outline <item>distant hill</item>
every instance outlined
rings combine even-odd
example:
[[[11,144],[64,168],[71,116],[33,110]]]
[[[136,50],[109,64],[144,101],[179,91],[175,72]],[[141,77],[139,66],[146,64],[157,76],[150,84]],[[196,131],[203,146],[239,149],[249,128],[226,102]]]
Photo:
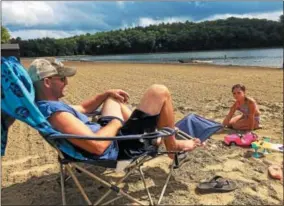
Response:
[[[166,52],[192,51],[197,50],[235,49],[238,48],[251,48],[278,47],[283,46],[283,21],[273,21],[262,19],[236,18],[232,17],[224,20],[207,21],[196,23],[187,21],[184,23],[177,23],[153,25],[146,27],[138,27],[105,32],[101,32],[93,34],[88,34],[61,39],[46,38],[29,40],[22,40],[19,38],[10,40],[13,43],[19,43],[21,50],[21,56],[25,57],[48,56],[83,55],[123,54],[124,53],[143,53]]]

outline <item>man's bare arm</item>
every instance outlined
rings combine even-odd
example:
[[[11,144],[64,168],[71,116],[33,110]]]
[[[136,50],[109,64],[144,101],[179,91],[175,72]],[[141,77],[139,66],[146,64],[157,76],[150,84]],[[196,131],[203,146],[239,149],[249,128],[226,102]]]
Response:
[[[106,99],[109,95],[108,91],[103,93],[99,94],[89,99],[84,101],[79,105],[71,105],[74,109],[82,113],[87,114],[85,113],[90,113],[96,110]]]
[[[91,131],[92,130],[88,127],[82,122],[71,114],[67,112],[56,112],[48,119],[52,126],[57,130],[63,133],[68,134],[85,135],[90,136],[94,136],[98,137],[102,136],[106,137],[111,136],[115,136],[121,127],[122,125],[120,121],[116,119],[113,120],[108,124],[95,133]],[[79,147],[89,152],[94,154],[101,155],[105,150],[111,143],[111,141],[84,140],[76,139],[68,139],[70,142]]]
[[[126,92],[120,89],[110,89],[112,90],[107,90],[106,92],[99,94],[83,102],[82,104],[78,105],[73,105],[72,107],[78,111],[82,113],[90,113],[94,111],[109,97],[111,97],[122,103],[127,103],[129,98],[129,94]]]

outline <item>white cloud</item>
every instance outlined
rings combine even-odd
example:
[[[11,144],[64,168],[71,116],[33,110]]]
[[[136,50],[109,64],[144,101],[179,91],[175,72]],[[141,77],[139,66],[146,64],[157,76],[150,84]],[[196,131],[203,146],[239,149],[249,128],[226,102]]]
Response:
[[[13,38],[20,37],[24,40],[30,39],[41,38],[49,37],[50,38],[57,38],[55,39],[61,38],[65,38],[88,33],[93,33],[97,32],[96,30],[88,31],[79,31],[81,30],[67,31],[49,30],[20,30],[18,31],[10,31],[10,33]]]
[[[172,23],[179,22],[192,21],[190,17],[170,17],[162,19],[155,19],[147,17],[143,17],[139,18],[138,22],[134,23],[134,22],[130,24],[125,22],[123,19],[122,24],[122,26],[116,29],[122,28],[121,29],[137,27],[138,26],[146,27],[152,25],[157,25],[163,23]]]
[[[257,13],[239,14],[217,14],[204,19],[197,21],[199,22],[208,20],[211,21],[211,20],[224,19],[231,17],[244,18],[250,18],[265,19],[269,20],[278,21],[281,14],[282,16],[283,12],[281,11],[275,11],[273,12],[261,13]]]
[[[29,2],[25,1],[27,2],[2,2],[2,19],[5,24],[19,25],[32,26],[40,24],[43,25],[50,24],[56,22],[56,17],[54,13],[54,11],[50,4],[46,2]]]
[[[123,9],[124,7],[125,9],[125,2],[123,1],[118,1],[116,2],[118,6],[118,7]]]
[[[114,16],[115,19],[115,14],[111,14],[101,13],[96,4],[91,4],[92,9],[88,7],[88,12],[81,8],[86,8],[86,3],[77,1],[78,2],[42,1],[18,1],[10,2],[4,1],[2,4],[2,21],[4,26],[8,25],[6,29],[13,28],[10,34],[14,37],[20,37],[23,39],[27,39],[47,37],[60,38],[68,37],[81,34],[96,32],[94,29],[90,32],[88,28],[112,29],[127,28],[138,26],[145,27],[151,25],[155,25],[163,23],[171,23],[178,22],[193,21],[190,16],[175,16],[162,18],[158,18],[147,16],[138,17],[138,21],[127,19],[122,19],[122,25],[108,25],[107,16]],[[234,14],[232,13],[222,14],[216,14],[198,21],[197,22],[208,20],[225,19],[230,17],[267,19],[277,21],[282,13],[282,9],[278,11],[262,13]],[[129,4],[134,3],[133,1],[117,1],[116,3],[119,8],[126,9]],[[195,2],[191,1],[192,6],[202,7],[204,3],[196,1]],[[53,28],[50,30],[44,29],[40,30],[39,28]],[[30,27],[38,29],[31,30]],[[25,30],[21,28],[27,28]],[[65,28],[69,31],[63,29]]]
[[[133,23],[132,24],[128,24],[124,21],[122,21],[122,26],[121,26],[114,29],[122,29],[133,28],[137,26],[137,24]]]
[[[145,27],[151,25],[155,25],[163,23],[169,23],[180,22],[184,22],[188,20],[188,21],[192,21],[191,18],[187,17],[170,17],[162,19],[156,20],[151,18],[145,17],[141,17],[143,18],[140,18],[138,22],[138,26],[139,26]]]
[[[125,9],[127,3],[129,5],[130,4],[134,4],[135,2],[136,1],[132,1],[126,0],[128,1],[116,1],[117,6],[121,9]]]
[[[84,25],[85,23],[90,24],[94,26],[109,26],[104,22],[105,15],[94,13],[88,13],[81,9],[80,10],[80,6],[81,2],[76,2],[76,7],[70,7],[70,5],[73,5],[72,2],[60,2],[52,1],[48,2],[32,1],[19,1],[14,2],[3,2],[2,7],[3,14],[2,15],[3,25],[17,26],[22,28],[25,27],[32,27],[36,28],[38,26],[42,28],[48,25],[50,27],[59,25],[65,28],[67,25],[74,24]]]
[[[258,13],[238,14],[219,14],[213,15],[203,19],[197,21],[193,21],[191,17],[169,17],[162,19],[156,19],[148,17],[140,17],[137,23],[127,24],[124,21],[122,28],[126,28],[140,26],[145,27],[151,25],[157,25],[163,23],[168,23],[183,22],[187,21],[200,22],[204,21],[209,20],[225,19],[230,17],[245,18],[250,18],[265,19],[277,21],[279,20],[279,16],[282,15],[282,11],[274,11],[276,12],[262,13]],[[198,6],[203,6],[199,4]]]
[[[194,3],[195,7],[200,7],[198,8],[204,7],[204,3],[203,3],[199,1],[195,1]]]

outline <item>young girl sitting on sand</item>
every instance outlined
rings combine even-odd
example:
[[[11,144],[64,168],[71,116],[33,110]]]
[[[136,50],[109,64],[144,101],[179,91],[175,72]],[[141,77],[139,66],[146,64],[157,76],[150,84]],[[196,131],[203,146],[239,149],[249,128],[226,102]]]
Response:
[[[245,86],[240,84],[237,84],[232,87],[232,91],[233,95],[236,100],[235,102],[230,109],[229,113],[228,114],[225,118],[222,125],[230,127],[237,130],[251,130],[255,129],[259,127],[260,113],[259,109],[254,99],[250,98],[245,95]],[[236,110],[238,110],[243,114],[233,117],[233,116]]]

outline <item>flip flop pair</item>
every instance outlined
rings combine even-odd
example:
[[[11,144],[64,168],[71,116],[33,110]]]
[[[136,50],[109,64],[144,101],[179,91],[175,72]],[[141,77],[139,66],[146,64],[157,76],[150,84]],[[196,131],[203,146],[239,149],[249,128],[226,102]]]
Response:
[[[205,182],[201,182],[197,187],[198,190],[203,193],[212,193],[216,192],[218,193],[225,192],[229,192],[235,190],[237,187],[236,183],[234,181],[226,179],[221,176],[215,176],[210,180]]]

